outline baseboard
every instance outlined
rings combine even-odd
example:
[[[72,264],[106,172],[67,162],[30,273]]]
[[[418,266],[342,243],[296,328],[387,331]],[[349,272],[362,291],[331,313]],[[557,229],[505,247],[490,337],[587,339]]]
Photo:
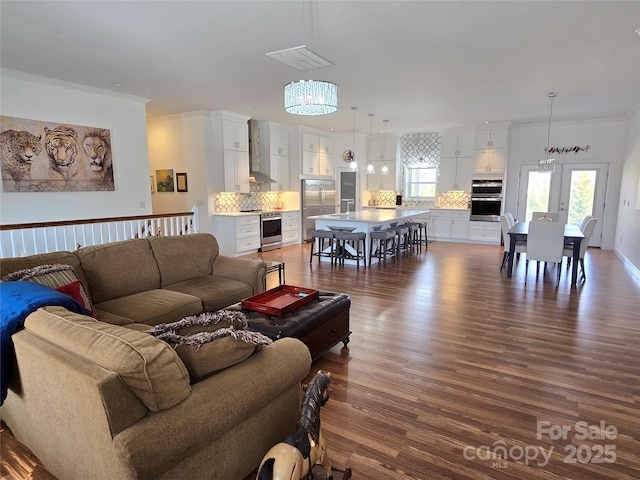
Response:
[[[640,270],[616,248],[615,250],[614,248],[614,253],[620,258],[623,264],[636,279],[640,280]]]

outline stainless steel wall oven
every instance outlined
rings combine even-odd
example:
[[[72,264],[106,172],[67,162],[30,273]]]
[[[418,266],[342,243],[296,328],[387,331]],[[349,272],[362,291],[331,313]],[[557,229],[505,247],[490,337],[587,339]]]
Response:
[[[470,221],[492,221],[499,222],[502,209],[503,191],[503,183],[502,179],[478,179],[472,181],[471,200],[471,204]]]
[[[262,212],[260,216],[261,218],[261,252],[277,249],[282,247],[282,217],[280,212]]]

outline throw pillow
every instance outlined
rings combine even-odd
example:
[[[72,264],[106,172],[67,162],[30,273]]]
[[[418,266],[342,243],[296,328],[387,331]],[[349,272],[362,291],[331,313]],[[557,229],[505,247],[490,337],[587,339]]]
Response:
[[[78,276],[75,270],[72,266],[64,264],[56,264],[54,265],[42,265],[27,269],[19,270],[11,273],[5,276],[1,281],[29,281],[41,284],[52,288],[73,298],[89,312],[92,317],[97,318],[93,310],[93,306],[90,298],[86,290],[80,281]]]
[[[192,381],[198,381],[215,372],[234,365],[248,358],[251,354],[272,344],[272,340],[260,333],[249,331],[246,317],[242,312],[225,310],[217,312],[206,312],[199,315],[186,317],[179,321],[171,323],[157,325],[146,332],[172,345],[188,370]]]

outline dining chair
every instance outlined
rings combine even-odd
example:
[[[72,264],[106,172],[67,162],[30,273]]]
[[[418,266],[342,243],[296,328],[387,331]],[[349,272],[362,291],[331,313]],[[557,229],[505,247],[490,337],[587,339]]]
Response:
[[[559,284],[564,247],[564,224],[557,221],[537,221],[529,223],[526,250],[526,256],[525,285],[527,280],[529,261],[537,261],[536,272],[536,277],[539,272],[539,266],[541,261],[546,263],[551,262],[555,263],[557,271],[556,288]]]
[[[589,215],[583,223],[584,227],[581,226],[581,230],[584,236],[580,244],[580,249],[579,258],[581,270],[582,280],[586,280],[586,276],[584,264],[584,256],[590,240],[594,232],[595,227],[597,223],[597,219]],[[567,268],[570,267],[573,254],[573,244],[569,245],[564,245],[563,256],[567,256]]]
[[[500,269],[501,272],[506,263],[510,249],[510,236],[508,232],[515,222],[510,220],[507,214],[500,215],[502,237],[503,241],[504,249],[503,257]],[[519,257],[519,253],[526,252],[526,243],[521,241],[516,242],[515,254]]]
[[[533,212],[531,220],[533,221],[542,220],[547,220],[553,222],[558,222],[559,220],[559,213],[557,212]]]
[[[505,212],[504,214],[507,218],[509,221],[511,226],[513,226],[516,222],[515,218],[512,213],[508,212]]]

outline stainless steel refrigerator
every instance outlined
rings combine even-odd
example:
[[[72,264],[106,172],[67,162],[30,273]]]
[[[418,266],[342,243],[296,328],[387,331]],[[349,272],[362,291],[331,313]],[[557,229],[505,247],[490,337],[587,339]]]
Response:
[[[336,188],[334,180],[326,180],[304,179],[301,183],[302,214],[303,224],[303,241],[311,241],[311,232],[315,227],[315,220],[308,220],[309,216],[328,214],[336,212]]]

